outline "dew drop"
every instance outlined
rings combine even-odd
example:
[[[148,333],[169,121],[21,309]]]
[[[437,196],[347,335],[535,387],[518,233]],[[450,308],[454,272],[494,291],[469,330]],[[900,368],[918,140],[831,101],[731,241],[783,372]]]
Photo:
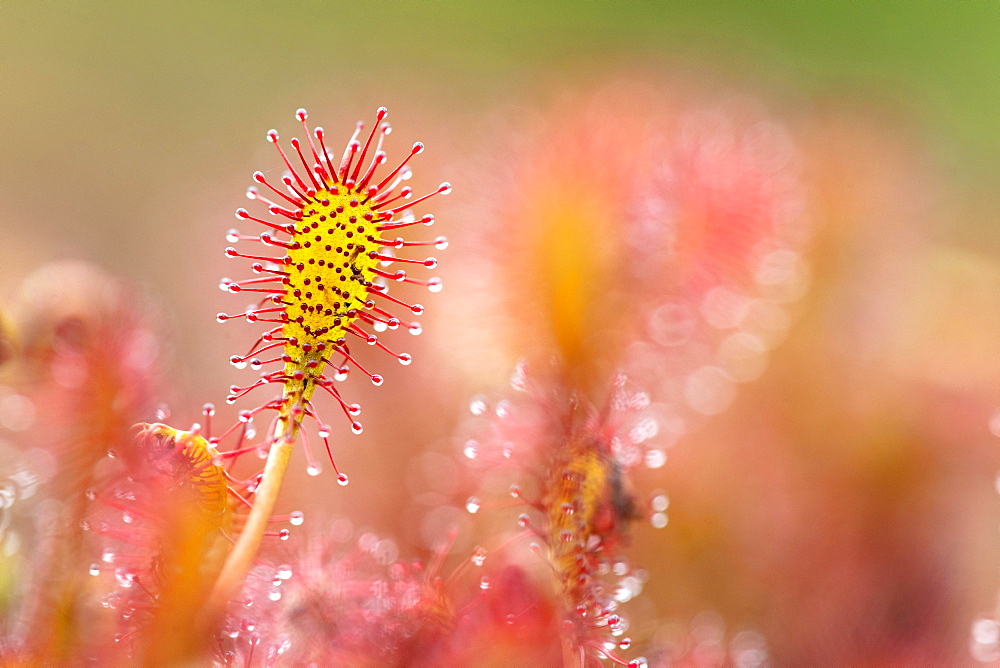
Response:
[[[473,496],[469,498],[466,502],[465,507],[470,514],[474,514],[478,512],[481,507],[481,502],[479,498]]]
[[[412,323],[408,325],[408,329],[411,335],[420,335],[422,332],[422,325],[419,323]]]
[[[647,468],[654,469],[663,467],[667,459],[667,455],[664,449],[651,449],[646,451],[644,458],[644,462]]]
[[[442,279],[435,277],[430,279],[429,279],[427,288],[431,292],[436,293],[441,291],[443,287]]]
[[[630,648],[632,643],[631,639],[626,637],[621,639],[618,643],[618,647],[623,650],[626,650]]]
[[[262,366],[262,362],[258,359],[254,358],[249,361],[249,365],[251,369],[255,370],[259,370]]]
[[[319,475],[322,471],[322,466],[317,462],[311,462],[307,468],[307,474],[314,477]]]
[[[135,574],[121,568],[115,570],[115,577],[119,586],[123,588],[131,588],[134,582]]]
[[[278,532],[278,538],[283,541],[288,540],[290,536],[290,530],[286,529],[283,529]]]
[[[403,353],[398,356],[399,363],[405,366],[411,364],[412,360],[412,356],[407,353]]]
[[[351,425],[352,432],[355,434],[361,434],[363,431],[363,424],[357,421],[353,421]]]
[[[523,392],[527,391],[527,374],[525,362],[519,362],[516,366],[510,377],[509,382],[510,386],[516,391]]]
[[[340,473],[337,477],[337,481],[340,486],[345,486],[349,483],[349,479],[346,474]]]
[[[303,524],[304,520],[304,513],[301,511],[292,511],[289,516],[289,522],[294,526],[299,526]]]
[[[475,566],[482,566],[485,562],[488,553],[486,549],[481,547],[478,547],[473,550],[470,560]]]
[[[372,384],[376,386],[381,386],[384,381],[383,377],[375,373],[371,378]]]
[[[615,601],[619,603],[624,603],[638,596],[643,591],[643,582],[641,578],[636,575],[630,575],[621,579],[616,588],[613,595]]]
[[[463,451],[465,457],[469,459],[476,459],[478,455],[478,442],[470,440],[466,442]]]

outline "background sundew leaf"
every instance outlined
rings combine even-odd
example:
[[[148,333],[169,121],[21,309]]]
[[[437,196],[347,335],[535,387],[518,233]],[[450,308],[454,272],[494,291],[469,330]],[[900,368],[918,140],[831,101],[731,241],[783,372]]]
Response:
[[[49,469],[33,472],[46,483],[38,489],[35,502],[46,509],[37,518],[32,575],[23,582],[32,591],[25,640],[38,660],[62,662],[77,654],[80,645],[92,640],[86,633],[87,595],[83,519],[90,504],[87,494],[97,480],[99,464],[110,456],[122,456],[131,440],[131,425],[151,412],[153,391],[157,388],[156,365],[158,347],[151,320],[144,315],[144,305],[131,288],[82,262],[67,262],[43,266],[24,281],[18,306],[20,338],[25,342],[22,355],[13,371],[12,388],[5,388],[2,423],[13,440],[27,452],[46,453]],[[14,413],[10,413],[12,396],[22,399]]]

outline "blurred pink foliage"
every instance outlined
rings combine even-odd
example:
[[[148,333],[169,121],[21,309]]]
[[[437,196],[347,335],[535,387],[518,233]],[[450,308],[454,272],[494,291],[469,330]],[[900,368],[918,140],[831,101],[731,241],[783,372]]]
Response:
[[[0,538],[1,662],[14,664],[209,663],[224,665],[564,665],[571,666],[954,665],[995,659],[1000,640],[993,614],[995,564],[981,526],[994,522],[992,443],[984,427],[997,391],[997,341],[962,322],[963,306],[981,307],[1000,284],[1000,262],[933,242],[931,212],[947,201],[941,179],[914,140],[869,116],[819,109],[779,118],[746,96],[630,80],[563,97],[494,138],[490,156],[469,156],[468,192],[440,216],[457,218],[442,274],[448,283],[414,355],[419,393],[411,405],[386,386],[364,399],[376,440],[366,454],[363,495],[374,508],[393,508],[389,532],[373,527],[364,507],[326,514],[336,484],[316,496],[294,472],[284,492],[306,511],[277,515],[242,589],[219,624],[200,624],[203,601],[255,498],[268,427],[223,409],[201,413],[203,425],[133,429],[134,423],[169,421],[153,400],[164,395],[156,321],[135,291],[81,262],[51,265],[24,279],[23,295],[0,318]],[[475,387],[470,417],[434,401]],[[192,416],[205,398],[187,391],[175,403]],[[513,370],[508,388],[496,383],[496,369]],[[211,435],[227,434],[227,453]],[[420,368],[420,353],[438,362]]]

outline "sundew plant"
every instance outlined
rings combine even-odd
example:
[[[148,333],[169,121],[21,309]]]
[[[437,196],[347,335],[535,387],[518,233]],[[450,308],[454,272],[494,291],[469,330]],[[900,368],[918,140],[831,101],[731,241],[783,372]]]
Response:
[[[776,642],[787,665],[912,662],[957,655],[921,638],[920,625],[935,615],[912,590],[950,601],[941,573],[952,557],[930,557],[883,540],[883,507],[813,491],[824,475],[917,503],[927,470],[904,465],[903,445],[934,440],[886,409],[899,405],[862,365],[849,387],[836,384],[837,348],[815,333],[836,319],[836,346],[867,327],[862,308],[824,311],[846,289],[828,276],[857,210],[875,210],[889,226],[896,212],[880,198],[900,182],[814,155],[849,154],[873,137],[779,118],[746,96],[685,96],[632,79],[572,95],[484,138],[482,153],[451,160],[393,132],[385,106],[354,127],[324,130],[301,108],[263,136],[271,146],[233,220],[215,216],[202,227],[229,275],[217,282],[230,306],[212,321],[174,323],[203,340],[252,332],[227,353],[239,385],[198,388],[165,406],[170,378],[155,294],[83,261],[49,262],[24,278],[18,296],[0,305],[0,664],[35,666],[564,666],[568,668],[772,665]],[[802,607],[801,626],[824,629],[796,645],[767,623],[770,599]],[[370,528],[364,508],[336,503],[362,483],[371,503],[390,498],[392,530]],[[986,663],[1000,653],[996,617],[983,614],[973,625],[971,656]],[[854,621],[870,652],[847,653],[827,630]],[[405,483],[350,470],[361,457],[405,468]],[[381,399],[399,377],[418,376],[421,397]],[[915,583],[866,595],[899,563]],[[870,626],[831,612],[831,597],[879,622]],[[871,243],[878,282],[904,284]],[[814,546],[802,566],[789,570],[787,553],[804,543]],[[311,481],[309,507],[294,509],[301,481]],[[739,456],[721,456],[711,443],[737,443]],[[869,466],[859,475],[843,452],[857,452]],[[857,356],[883,349],[861,336]],[[749,565],[730,574],[732,552]],[[872,183],[864,199],[851,179]]]

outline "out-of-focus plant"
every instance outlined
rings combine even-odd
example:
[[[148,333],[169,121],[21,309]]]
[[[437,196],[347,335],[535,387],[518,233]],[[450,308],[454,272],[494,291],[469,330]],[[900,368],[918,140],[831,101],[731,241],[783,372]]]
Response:
[[[564,103],[535,127],[501,137],[507,152],[476,176],[484,191],[470,197],[452,274],[462,288],[446,308],[459,312],[447,342],[463,360],[489,358],[514,371],[507,389],[486,385],[453,435],[459,445],[435,501],[465,506],[463,531],[436,525],[435,548],[422,560],[402,554],[401,542],[345,517],[301,530],[303,512],[275,513],[294,449],[302,450],[310,477],[323,470],[311,442],[322,441],[339,485],[349,481],[334,463],[325,401],[360,434],[359,407],[337,385],[357,372],[381,386],[358,344],[379,348],[406,366],[412,357],[387,347],[380,335],[401,328],[418,335],[422,326],[395,314],[424,312],[394,282],[440,291],[440,278],[414,279],[401,266],[435,268],[436,259],[406,257],[412,247],[447,247],[445,237],[408,242],[395,231],[435,221],[410,209],[451,188],[447,183],[419,198],[406,183],[419,142],[391,169],[383,146],[390,132],[384,108],[335,155],[299,109],[304,136],[282,145],[274,129],[266,134],[278,151],[279,174],[257,172],[247,196],[263,209],[236,211],[238,220],[264,227],[259,235],[231,229],[226,256],[245,260],[252,278],[222,281],[219,287],[254,303],[217,320],[245,320],[266,330],[231,364],[261,372],[252,384],[231,388],[225,402],[279,389],[228,423],[205,403],[197,425],[178,425],[152,402],[158,393],[156,328],[131,290],[80,263],[49,266],[25,281],[21,318],[0,317],[0,604],[5,610],[0,658],[7,663],[65,664],[369,665],[766,666],[771,644],[757,630],[727,634],[721,616],[705,613],[688,623],[665,623],[649,597],[660,562],[682,565],[673,582],[704,564],[683,563],[731,539],[761,573],[814,524],[825,552],[804,562],[815,567],[828,553],[873,550],[889,563],[899,552],[871,547],[887,512],[899,511],[931,476],[901,454],[918,450],[926,433],[885,418],[886,391],[872,383],[855,392],[815,359],[825,340],[813,334],[771,365],[771,353],[792,328],[794,306],[816,279],[822,299],[829,287],[823,265],[846,228],[817,232],[806,196],[810,165],[793,133],[746,99],[682,104],[647,86],[618,83]],[[889,566],[862,567],[850,559],[822,571],[829,593],[887,623],[864,635],[867,654],[846,652],[832,633],[785,655],[808,663],[823,657],[918,660],[947,653],[906,633],[927,623],[932,606],[897,620],[893,607],[922,601],[906,583],[860,604]],[[840,501],[803,494],[804,508],[787,503],[797,479],[789,448],[836,438],[845,444],[812,450],[830,473],[878,489],[884,503],[854,497],[838,515]],[[746,506],[766,509],[767,518],[725,528],[690,517],[699,491],[726,499],[735,471],[755,462],[771,476]],[[743,449],[716,480],[699,478],[694,454],[671,482],[670,446],[721,438]],[[802,608],[802,628],[821,619],[849,626],[810,591]],[[741,404],[738,385],[752,382],[781,401]],[[986,618],[973,628],[980,658],[988,655],[996,624]],[[798,574],[766,589],[781,599],[810,579]],[[840,200],[827,187],[818,200],[834,222]],[[913,573],[932,573],[930,556],[909,555]],[[764,578],[748,577],[730,588],[756,592]],[[927,594],[946,598],[941,580],[927,576]],[[834,409],[809,404],[831,394],[844,398]],[[663,487],[688,501],[676,512]],[[869,453],[855,471],[850,454]],[[900,529],[900,546],[918,540]],[[815,311],[802,327],[816,331]]]

